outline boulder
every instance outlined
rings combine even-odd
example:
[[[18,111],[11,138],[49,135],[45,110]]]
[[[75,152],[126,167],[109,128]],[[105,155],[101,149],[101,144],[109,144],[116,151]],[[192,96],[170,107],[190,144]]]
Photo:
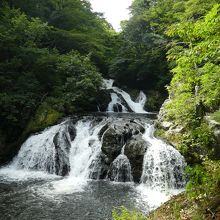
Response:
[[[138,135],[133,136],[131,140],[129,140],[125,147],[124,153],[128,158],[131,164],[131,166],[133,178],[135,182],[139,182],[142,174],[142,170],[144,157],[146,151],[150,143],[149,143],[144,140],[143,141],[142,135],[138,134]]]
[[[108,179],[112,180],[110,181],[123,182],[132,182],[133,180],[132,174],[131,171],[131,166],[128,158],[124,155],[120,154],[112,163],[110,166],[108,174]]]
[[[120,153],[123,146],[123,137],[122,133],[118,133],[114,128],[111,127],[104,133],[102,147],[102,151],[109,159],[111,163]]]
[[[144,127],[133,120],[124,120],[118,121],[117,119],[117,122],[113,122],[109,124],[102,129],[99,134],[99,136],[102,136],[102,151],[109,159],[110,163],[120,154],[123,146],[131,139],[133,135],[136,135],[145,131]]]
[[[107,173],[109,169],[109,164],[108,166],[109,162],[108,159],[106,155],[102,153],[100,153],[92,162],[89,168],[90,168],[90,173],[89,178],[92,179],[97,180],[101,179],[105,179],[107,175]]]
[[[65,176],[69,173],[70,169],[69,155],[71,146],[71,141],[73,141],[75,137],[76,134],[75,129],[71,123],[65,126],[55,135],[53,141],[55,148],[56,151],[55,156],[55,172],[56,174],[61,176]]]

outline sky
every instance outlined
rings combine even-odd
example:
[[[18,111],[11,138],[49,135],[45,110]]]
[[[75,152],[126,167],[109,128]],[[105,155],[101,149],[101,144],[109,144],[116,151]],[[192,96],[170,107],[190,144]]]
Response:
[[[90,1],[92,5],[93,11],[97,12],[101,12],[104,13],[104,17],[106,18],[109,23],[111,23],[115,30],[118,31],[120,30],[120,22],[123,20],[127,20],[129,17],[129,12],[128,7],[131,5],[132,1],[133,0],[90,0]]]

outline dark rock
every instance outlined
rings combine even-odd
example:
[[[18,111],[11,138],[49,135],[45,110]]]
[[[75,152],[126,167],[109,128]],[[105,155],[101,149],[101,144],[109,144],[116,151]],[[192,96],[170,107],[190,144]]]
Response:
[[[117,132],[114,128],[108,128],[108,129],[104,134],[102,148],[102,152],[107,155],[107,156],[111,162],[119,155],[123,146],[123,138],[122,134],[118,133]]]
[[[73,141],[74,140],[76,136],[76,132],[75,125],[72,123],[70,123],[68,127],[68,131],[70,136],[71,141]]]
[[[107,123],[107,124],[103,126],[98,135],[99,137],[99,139],[101,139],[105,131],[107,131],[107,130],[109,127],[109,123]]]
[[[142,174],[142,170],[143,164],[144,155],[149,145],[142,137],[139,133],[138,135],[132,137],[132,139],[127,142],[129,143],[126,144],[124,153],[128,158],[131,164],[132,174],[135,182],[139,182]]]
[[[57,175],[64,176],[68,174],[70,170],[69,154],[71,146],[71,137],[67,131],[68,130],[69,132],[69,126],[67,125],[64,129],[60,130],[54,137],[53,142],[56,150],[55,159],[55,172]]]
[[[96,100],[96,101],[98,108],[98,110],[102,112],[105,112],[108,106],[108,105],[111,101],[111,96],[109,90],[104,90],[104,89],[97,95]]]
[[[127,157],[126,156],[121,154],[116,158],[110,166],[108,174],[108,179],[112,180],[110,181],[123,182],[129,182],[133,181],[133,178],[131,172],[131,166],[129,161]]]
[[[132,136],[137,134],[142,133],[145,131],[144,127],[136,122],[135,121],[131,122],[128,120],[119,120],[116,122],[114,122],[110,124],[102,130],[99,132],[103,135],[102,148],[102,152],[108,157],[110,162],[114,162],[113,161],[121,152],[122,148],[132,137]]]
[[[107,175],[107,173],[109,169],[109,165],[106,164],[109,164],[107,156],[105,154],[101,153],[101,154],[97,156],[97,158],[93,161],[92,162],[90,166],[90,170],[91,170],[89,177],[91,179],[97,180],[100,179],[105,179]]]
[[[117,103],[113,105],[113,108],[114,112],[122,112],[123,108],[122,110],[122,105],[119,103]]]

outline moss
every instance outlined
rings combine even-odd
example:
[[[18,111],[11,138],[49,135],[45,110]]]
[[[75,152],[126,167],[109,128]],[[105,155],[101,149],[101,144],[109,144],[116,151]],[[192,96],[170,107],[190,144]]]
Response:
[[[25,135],[28,134],[40,131],[47,127],[56,123],[63,115],[63,113],[61,113],[54,109],[46,102],[45,102],[40,105],[35,114],[30,120],[23,134]]]

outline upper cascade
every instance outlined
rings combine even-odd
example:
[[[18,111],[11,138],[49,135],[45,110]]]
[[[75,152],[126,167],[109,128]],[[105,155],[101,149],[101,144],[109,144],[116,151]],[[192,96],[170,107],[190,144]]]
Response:
[[[147,100],[146,96],[141,90],[139,94],[139,95],[136,100],[137,101],[133,101],[131,97],[128,93],[117,87],[113,86],[114,82],[114,80],[110,79],[104,79],[103,82],[103,87],[109,90],[113,90],[114,92],[115,93],[111,93],[112,102],[109,105],[107,111],[114,112],[118,110],[119,107],[120,112],[129,112],[123,104],[123,101],[127,104],[130,109],[135,113],[149,113],[143,109]],[[122,98],[123,100],[120,99]]]

